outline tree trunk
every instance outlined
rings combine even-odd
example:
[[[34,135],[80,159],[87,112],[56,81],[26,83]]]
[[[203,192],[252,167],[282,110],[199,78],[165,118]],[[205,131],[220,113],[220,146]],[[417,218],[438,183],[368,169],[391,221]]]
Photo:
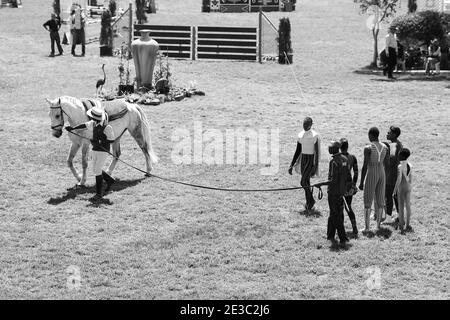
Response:
[[[372,31],[374,43],[374,45],[373,60],[371,64],[372,67],[376,67],[377,66],[378,54],[378,37],[379,29],[377,28],[373,28]]]

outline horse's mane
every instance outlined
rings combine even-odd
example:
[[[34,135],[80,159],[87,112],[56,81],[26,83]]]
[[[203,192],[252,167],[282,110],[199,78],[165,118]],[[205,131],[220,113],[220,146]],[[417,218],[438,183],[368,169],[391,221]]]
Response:
[[[81,102],[81,100],[77,98],[69,96],[61,96],[60,99],[61,103],[68,103],[79,106]]]

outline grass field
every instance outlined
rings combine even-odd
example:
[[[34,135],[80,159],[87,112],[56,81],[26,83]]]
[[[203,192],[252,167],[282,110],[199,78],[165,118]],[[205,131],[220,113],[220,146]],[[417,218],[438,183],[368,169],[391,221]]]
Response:
[[[88,45],[86,58],[72,57],[66,45],[64,56],[49,59],[49,38],[42,26],[51,11],[51,1],[23,1],[23,9],[0,8],[0,170],[0,299],[352,299],[449,299],[449,174],[450,143],[447,137],[450,117],[448,80],[443,76],[433,80],[402,75],[393,83],[380,76],[354,73],[370,63],[372,52],[371,34],[352,0],[299,0],[296,13],[269,13],[275,23],[281,16],[290,16],[294,50],[293,70],[305,94],[303,100],[289,67],[271,63],[171,60],[176,85],[185,85],[194,79],[206,96],[144,108],[152,126],[153,145],[160,159],[153,173],[179,180],[214,186],[248,188],[298,185],[299,177],[286,174],[303,118],[310,114],[325,142],[345,136],[350,140],[350,149],[361,161],[369,127],[378,126],[384,139],[390,124],[402,128],[401,142],[412,150],[411,161],[414,167],[412,233],[402,234],[387,225],[382,235],[351,240],[348,250],[337,250],[326,241],[327,200],[317,202],[318,214],[309,216],[302,212],[303,194],[299,192],[238,194],[188,188],[149,178],[119,163],[114,174],[120,181],[100,205],[89,201],[94,191],[94,178],[90,170],[87,189],[77,189],[65,161],[70,143],[66,133],[59,139],[52,137],[45,98],[66,95],[89,97],[94,95],[96,80],[101,77],[101,64],[106,63],[107,89],[118,85],[117,58],[100,58],[97,44]],[[192,132],[194,121],[201,121],[204,129],[280,129],[280,171],[274,176],[261,176],[259,165],[174,165],[170,157],[174,143],[170,140],[175,128],[186,128]],[[158,0],[159,13],[149,16],[150,23],[232,25],[253,26],[257,24],[257,14],[200,14],[200,0]],[[122,140],[122,159],[144,169],[143,155],[127,133]],[[359,192],[353,202],[359,227],[363,226],[362,196]],[[323,147],[320,177],[314,181],[325,180],[329,156]],[[80,286],[74,289],[66,284],[73,270],[79,271]],[[380,286],[368,287],[377,269],[380,273]],[[351,230],[346,216],[346,229]]]

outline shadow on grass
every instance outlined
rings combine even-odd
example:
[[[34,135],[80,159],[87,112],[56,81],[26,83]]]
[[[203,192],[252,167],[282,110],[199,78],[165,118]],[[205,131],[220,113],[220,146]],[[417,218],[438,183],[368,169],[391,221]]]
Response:
[[[447,81],[450,79],[445,76],[436,76],[416,75],[403,75],[401,76],[396,76],[395,79],[389,79],[385,77],[381,78],[372,78],[371,81],[384,82],[396,82],[401,81],[405,82],[412,81],[433,82]]]
[[[330,251],[334,252],[345,251],[349,250],[353,245],[351,243],[347,242],[344,243],[346,244],[340,244],[340,243],[336,241],[332,241],[330,247]]]
[[[386,239],[390,238],[392,234],[392,230],[388,228],[379,227],[381,228],[376,231],[376,236],[385,238]]]
[[[67,189],[67,194],[59,197],[51,197],[46,203],[53,205],[58,205],[64,202],[69,200],[74,199],[78,196],[86,194],[90,194],[94,195],[96,191],[94,186],[87,187],[75,186]],[[116,182],[111,188],[111,192],[115,192],[123,190],[127,188],[135,186],[146,178],[139,178],[141,179],[127,180],[116,180]],[[103,202],[92,198],[88,200],[94,204],[94,202]],[[108,204],[108,199],[103,199],[105,203],[103,204]]]
[[[322,216],[321,212],[315,209],[311,209],[309,210],[305,209],[300,211],[299,210],[299,214],[307,217],[312,217],[317,218]]]

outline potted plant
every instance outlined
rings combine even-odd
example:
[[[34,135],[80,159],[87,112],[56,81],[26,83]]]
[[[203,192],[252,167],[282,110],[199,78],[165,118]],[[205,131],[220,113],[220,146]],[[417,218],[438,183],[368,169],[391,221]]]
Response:
[[[291,42],[291,27],[290,23],[289,18],[280,18],[279,31],[278,41],[279,57],[279,64],[292,64],[293,58],[293,52]]]
[[[119,80],[118,95],[120,96],[126,94],[134,93],[134,81],[133,84],[130,80],[130,65],[129,60],[130,62],[129,56],[130,58],[128,46],[124,42],[118,52],[120,59],[118,68],[119,74]]]
[[[166,63],[164,63],[164,55],[158,52],[157,59],[157,68],[155,69],[153,77],[155,84],[154,86],[157,94],[163,94],[168,95],[170,91],[171,85],[170,78],[172,74],[170,70],[169,60],[168,59],[168,54],[166,58]]]
[[[101,20],[100,46],[100,56],[112,56],[113,54],[113,32],[111,24],[112,17],[109,9],[105,9],[102,13]]]

